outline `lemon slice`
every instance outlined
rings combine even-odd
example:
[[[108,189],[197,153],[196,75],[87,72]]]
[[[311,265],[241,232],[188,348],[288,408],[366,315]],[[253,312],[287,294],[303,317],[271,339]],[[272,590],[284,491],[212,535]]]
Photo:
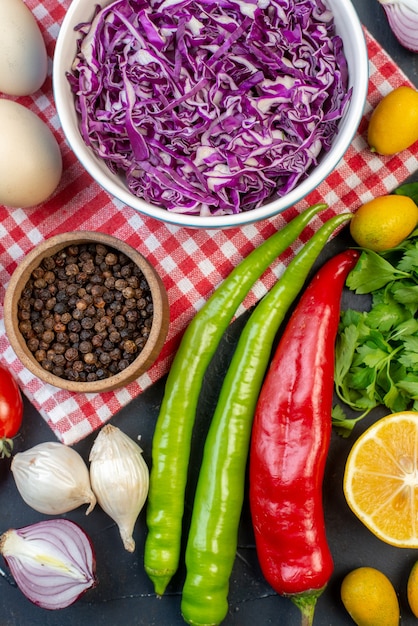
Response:
[[[383,541],[396,547],[418,548],[418,412],[401,412],[389,415],[377,421],[364,432],[353,445],[346,463],[343,485],[345,498],[352,511],[373,534]]]

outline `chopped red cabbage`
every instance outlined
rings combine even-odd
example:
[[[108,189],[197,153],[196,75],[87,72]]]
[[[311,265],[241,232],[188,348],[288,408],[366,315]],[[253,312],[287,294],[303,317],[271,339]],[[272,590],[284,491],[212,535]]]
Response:
[[[104,8],[98,7],[92,22],[79,25],[78,52],[68,77],[75,98],[83,139],[114,173],[123,173],[131,192],[149,202],[175,212],[208,215],[239,213],[258,207],[277,194],[281,196],[292,190],[317,162],[320,154],[329,149],[351,94],[348,84],[348,72],[341,39],[335,32],[333,15],[320,0],[116,0]]]

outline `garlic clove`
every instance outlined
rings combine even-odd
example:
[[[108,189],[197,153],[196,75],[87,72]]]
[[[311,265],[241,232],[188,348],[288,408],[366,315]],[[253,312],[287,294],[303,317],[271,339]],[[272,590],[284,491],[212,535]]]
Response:
[[[125,549],[131,553],[135,548],[135,542],[132,535],[136,521],[148,495],[149,483],[149,472],[148,467],[142,456],[142,449],[127,435],[115,426],[108,424],[102,428],[94,442],[90,452],[90,478],[92,487],[101,508],[117,523]]]
[[[36,511],[49,515],[58,515],[75,509],[84,504],[89,504],[86,515],[92,511],[96,503],[96,498],[91,488],[89,472],[86,464],[79,453],[72,448],[58,442],[44,442],[14,456],[11,466],[11,470],[18,490],[23,500]]]

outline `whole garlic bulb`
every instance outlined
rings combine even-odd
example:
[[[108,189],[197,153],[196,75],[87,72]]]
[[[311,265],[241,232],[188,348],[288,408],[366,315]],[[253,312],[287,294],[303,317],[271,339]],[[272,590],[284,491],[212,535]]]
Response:
[[[91,488],[88,468],[80,454],[74,449],[59,442],[50,441],[39,444],[25,451],[16,454],[12,460],[11,469],[18,490],[24,501],[36,511],[49,515],[58,515],[72,510],[84,504],[89,504],[86,514],[92,511],[96,503],[96,498]]]
[[[125,549],[131,553],[135,548],[135,542],[132,536],[136,521],[148,495],[149,483],[149,472],[148,467],[142,456],[142,449],[127,435],[115,426],[108,424],[102,428],[94,442],[90,452],[90,477],[92,488],[101,507],[117,523]]]

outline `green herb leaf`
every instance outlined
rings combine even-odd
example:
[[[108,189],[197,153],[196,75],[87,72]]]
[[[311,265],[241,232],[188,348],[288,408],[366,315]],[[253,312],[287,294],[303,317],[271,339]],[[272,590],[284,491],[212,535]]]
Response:
[[[407,394],[414,400],[418,400],[418,375],[416,376],[408,374],[403,381],[398,383],[400,389],[401,389]]]
[[[347,279],[347,286],[358,294],[371,293],[371,307],[369,311],[358,311],[351,309],[341,312],[335,355],[335,391],[341,402],[360,414],[358,418],[347,420],[343,409],[333,409],[333,423],[337,431],[346,437],[356,423],[378,405],[385,405],[392,413],[408,409],[418,411],[418,229],[414,235],[406,239],[395,249],[379,254],[373,251],[363,250],[360,260]]]
[[[335,428],[336,432],[341,436],[347,438],[351,434],[357,419],[348,419],[345,414],[341,406],[337,404],[333,407],[332,412],[332,423]]]
[[[370,326],[370,327],[378,330],[382,332],[387,332],[396,327],[404,321],[405,317],[405,311],[402,307],[393,302],[394,303],[379,303],[371,309],[367,316],[367,322]]]
[[[397,268],[402,271],[410,273],[413,275],[416,275],[418,268],[418,246],[415,239],[412,241],[406,240],[403,245],[403,255],[397,264]]]
[[[393,296],[395,300],[405,306],[412,316],[417,312],[418,308],[418,285],[412,285],[404,284],[400,283],[399,285],[393,287]]]
[[[390,334],[388,340],[391,341],[396,341],[403,340],[411,335],[418,334],[418,320],[412,317],[413,318],[406,319],[397,325]]]
[[[345,377],[350,368],[353,358],[359,335],[358,326],[350,323],[339,335],[337,338],[335,352],[335,379],[338,381]]]
[[[398,270],[389,262],[377,253],[370,250],[364,250],[361,254],[356,266],[350,273],[346,282],[347,286],[358,294],[363,294],[370,293],[385,286],[392,280],[396,280],[410,276],[410,274]]]
[[[418,337],[414,336],[408,336],[403,339],[403,350],[398,359],[401,364],[406,368],[413,369],[411,370],[416,371],[418,367]]]
[[[375,345],[364,344],[364,345],[358,347],[357,352],[360,357],[361,361],[368,367],[372,370],[382,366],[382,364],[386,363],[388,355],[387,351],[383,350]]]
[[[394,194],[399,195],[407,196],[413,199],[416,204],[418,204],[418,182],[413,182],[411,183],[407,183],[397,188],[394,192]]]

